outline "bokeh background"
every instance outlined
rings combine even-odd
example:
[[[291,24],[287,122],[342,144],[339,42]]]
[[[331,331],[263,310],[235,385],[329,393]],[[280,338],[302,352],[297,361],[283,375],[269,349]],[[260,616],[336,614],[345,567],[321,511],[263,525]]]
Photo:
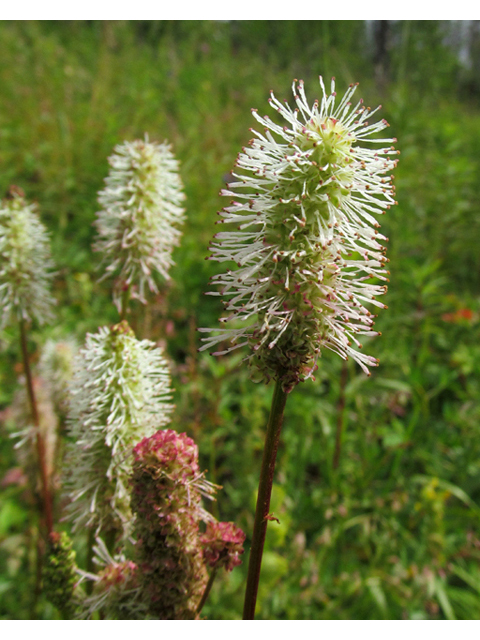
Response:
[[[272,388],[251,383],[240,353],[218,359],[199,352],[198,327],[215,327],[221,311],[219,299],[203,295],[219,265],[205,260],[217,213],[225,204],[218,193],[228,180],[238,152],[250,139],[251,107],[268,114],[268,92],[291,101],[291,80],[303,77],[310,102],[319,95],[318,76],[336,77],[338,94],[351,82],[360,82],[358,93],[372,108],[380,104],[401,152],[396,178],[398,204],[383,218],[382,232],[389,236],[390,288],[376,325],[383,335],[364,346],[381,363],[368,379],[353,362],[343,363],[334,353],[323,353],[315,380],[300,385],[288,400],[271,507],[280,522],[269,524],[259,595],[259,619],[480,618],[480,272],[480,26],[479,22],[400,21],[0,22],[0,193],[15,183],[37,204],[50,233],[56,266],[57,319],[53,325],[30,333],[30,347],[37,360],[46,340],[73,337],[82,345],[86,332],[119,320],[106,283],[97,284],[99,257],[91,249],[98,192],[108,171],[107,159],[116,144],[148,135],[152,141],[170,141],[179,160],[186,194],[187,221],[170,282],[146,309],[135,307],[130,319],[139,337],[151,338],[166,347],[171,366],[177,407],[172,427],[195,438],[208,479],[224,487],[212,509],[223,520],[234,520],[250,537],[265,427]],[[28,458],[15,448],[11,434],[18,430],[11,404],[23,382],[18,335],[14,329],[2,332],[0,367],[0,618],[58,618],[58,612],[42,598],[38,564],[38,520]],[[219,576],[203,613],[212,620],[241,618],[246,563],[228,575]],[[80,536],[74,540],[80,566],[85,558],[85,540]]]

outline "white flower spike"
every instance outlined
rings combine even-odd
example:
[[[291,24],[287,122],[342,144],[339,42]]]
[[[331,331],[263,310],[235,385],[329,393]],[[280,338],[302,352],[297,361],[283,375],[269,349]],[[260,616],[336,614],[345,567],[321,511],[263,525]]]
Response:
[[[40,325],[53,319],[52,309],[55,302],[51,294],[52,270],[54,266],[51,258],[48,234],[38,215],[36,205],[26,202],[22,190],[17,187],[11,187],[9,194],[0,204],[0,301],[1,313],[0,326],[4,327],[13,322],[36,320]]]
[[[137,341],[126,320],[110,328],[103,327],[95,334],[87,334],[85,347],[77,358],[72,384],[69,417],[69,443],[66,457],[67,491],[69,499],[69,518],[74,524],[74,531],[84,526],[94,528],[96,533],[114,531],[129,535],[131,521],[129,476],[133,458],[133,447],[143,438],[151,435],[169,423],[172,410],[169,370],[162,351],[147,340]]]
[[[114,301],[119,310],[122,305],[122,298],[124,290],[130,290],[130,295],[145,303],[146,286],[153,292],[158,292],[157,282],[158,274],[165,279],[169,279],[169,269],[173,265],[172,254],[174,247],[179,245],[181,234],[178,227],[184,222],[184,209],[180,206],[185,197],[182,191],[183,186],[178,172],[179,164],[172,153],[170,145],[150,143],[146,135],[144,139],[115,146],[114,154],[109,158],[111,169],[104,189],[99,192],[98,201],[102,208],[97,214],[97,225],[98,236],[93,249],[103,254],[103,263],[106,272],[102,279],[111,275],[115,276]]]
[[[226,346],[218,355],[246,345],[252,350],[248,358],[256,380],[282,379],[283,390],[289,391],[300,381],[309,378],[324,347],[347,359],[350,355],[368,375],[368,367],[378,365],[377,360],[358,351],[352,344],[360,349],[359,335],[378,335],[373,329],[374,317],[365,305],[386,306],[375,299],[387,289],[373,282],[377,279],[387,281],[385,250],[380,241],[388,240],[377,231],[379,225],[375,218],[395,203],[391,172],[396,165],[397,152],[391,145],[396,139],[370,138],[388,126],[385,120],[370,123],[366,121],[379,109],[371,111],[360,102],[353,107],[350,101],[357,85],[351,85],[337,105],[334,78],[328,95],[320,76],[323,98],[309,106],[302,81],[292,83],[296,109],[281,103],[271,93],[270,104],[286,122],[285,126],[276,125],[268,116],[261,117],[253,110],[254,117],[265,128],[263,133],[252,130],[255,137],[238,157],[236,179],[221,194],[235,199],[223,210],[221,223],[236,224],[236,231],[219,232],[211,248],[211,260],[237,263],[237,268],[215,276],[211,282],[220,286],[225,306],[227,315],[220,321],[233,324],[232,328],[200,330],[215,333],[204,340],[203,350],[223,342]]]

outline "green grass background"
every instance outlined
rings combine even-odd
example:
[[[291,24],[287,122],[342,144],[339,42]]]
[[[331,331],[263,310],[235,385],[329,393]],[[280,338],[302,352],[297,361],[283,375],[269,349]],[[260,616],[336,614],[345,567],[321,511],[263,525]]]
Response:
[[[381,230],[389,237],[391,284],[376,326],[384,334],[364,347],[382,363],[369,379],[355,366],[326,351],[315,379],[298,387],[288,400],[271,507],[281,522],[269,524],[259,595],[259,619],[480,618],[480,371],[479,316],[480,158],[480,47],[478,33],[471,46],[472,66],[463,65],[446,40],[450,25],[436,21],[388,23],[386,48],[367,37],[366,23],[354,21],[287,22],[0,22],[0,193],[16,183],[37,203],[50,233],[57,270],[55,292],[58,302],[56,324],[43,329],[33,328],[29,345],[36,356],[47,338],[73,335],[82,344],[86,332],[117,320],[107,283],[97,284],[99,258],[91,251],[97,194],[108,171],[107,159],[115,144],[149,134],[151,140],[171,142],[179,160],[186,194],[187,221],[170,283],[145,311],[136,307],[132,320],[138,335],[164,343],[172,366],[177,408],[172,427],[195,437],[209,479],[224,486],[213,509],[222,520],[234,520],[250,537],[264,432],[272,388],[252,384],[239,354],[216,359],[198,352],[197,327],[215,327],[221,310],[217,298],[205,297],[209,279],[220,267],[205,260],[217,213],[225,204],[218,194],[254,124],[250,108],[267,114],[269,89],[280,99],[290,99],[292,78],[303,78],[310,101],[319,96],[318,75],[336,76],[338,93],[351,82],[360,82],[358,92],[372,108],[379,103],[401,151],[396,180],[398,205],[386,214]],[[39,524],[26,487],[3,481],[0,498],[0,618],[58,618],[58,613],[36,592],[35,534]],[[209,619],[240,619],[246,570],[245,565],[218,578],[204,612]],[[0,410],[8,408],[18,384],[19,337],[14,327],[1,333]],[[9,433],[16,425],[3,423],[0,438],[0,482],[19,462]],[[333,464],[336,432],[341,426],[343,437],[338,469]],[[80,563],[84,555],[84,539],[75,540]]]

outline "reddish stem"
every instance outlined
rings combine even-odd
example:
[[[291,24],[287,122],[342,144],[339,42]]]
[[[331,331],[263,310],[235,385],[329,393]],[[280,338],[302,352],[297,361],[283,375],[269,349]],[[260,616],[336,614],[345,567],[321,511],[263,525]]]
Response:
[[[29,397],[32,418],[36,434],[36,446],[42,485],[44,514],[47,531],[47,536],[53,532],[53,503],[49,485],[46,457],[46,452],[44,440],[40,431],[40,422],[33,384],[33,380],[30,367],[25,326],[24,320],[20,319],[20,334],[24,371],[26,376],[28,397]]]
[[[276,383],[272,400],[272,404],[268,423],[260,477],[253,534],[251,546],[244,606],[243,619],[248,620],[254,619],[262,559],[268,521],[271,519],[269,511],[275,464],[287,395],[282,388],[281,378]]]

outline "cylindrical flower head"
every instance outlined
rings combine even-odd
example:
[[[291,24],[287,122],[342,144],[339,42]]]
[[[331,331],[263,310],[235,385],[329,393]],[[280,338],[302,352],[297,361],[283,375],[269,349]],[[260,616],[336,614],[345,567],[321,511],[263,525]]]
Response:
[[[207,576],[200,543],[199,522],[207,516],[201,506],[201,495],[212,495],[215,487],[204,480],[198,466],[198,449],[193,440],[172,430],[165,430],[143,440],[135,447],[132,480],[132,509],[135,514],[134,534],[137,539],[136,551],[142,602],[146,602],[150,616],[157,619],[192,619],[196,617],[196,609],[207,583]]]
[[[96,334],[87,334],[85,347],[77,358],[71,389],[71,401],[69,415],[69,444],[66,457],[67,487],[70,499],[69,513],[75,529],[86,526],[95,528],[96,532],[122,529],[128,535],[131,518],[128,480],[131,469],[133,446],[145,436],[150,435],[168,423],[173,406],[167,402],[171,399],[169,370],[162,351],[148,340],[138,341],[124,320],[111,328],[102,327]]]
[[[224,210],[221,222],[235,224],[237,230],[218,233],[211,248],[212,260],[236,263],[238,268],[214,277],[212,282],[221,286],[220,295],[224,296],[227,315],[220,321],[236,323],[233,327],[220,330],[202,329],[217,334],[205,339],[203,350],[221,342],[230,343],[222,354],[247,344],[251,350],[249,360],[256,380],[282,379],[284,390],[290,390],[300,381],[310,376],[324,347],[337,353],[343,358],[353,357],[366,373],[378,361],[357,351],[352,344],[362,347],[356,335],[378,335],[372,330],[374,318],[366,305],[385,306],[375,298],[387,289],[372,282],[377,279],[386,281],[384,249],[375,216],[384,213],[395,201],[390,171],[395,167],[393,139],[369,138],[388,126],[385,119],[371,124],[366,120],[376,112],[350,102],[357,85],[351,85],[337,105],[334,80],[328,95],[320,78],[323,98],[309,106],[302,81],[292,84],[296,108],[281,103],[271,94],[270,104],[286,122],[283,127],[274,123],[268,116],[261,117],[253,110],[254,117],[265,128],[263,133],[253,131],[255,137],[237,158],[237,165],[242,173],[234,174],[236,181],[221,193],[236,199]]]
[[[241,564],[240,555],[244,553],[243,543],[244,543],[246,536],[244,532],[232,522],[207,522],[206,532],[201,537],[203,548],[204,557],[208,565],[212,568],[216,568],[225,567],[226,571],[232,571],[234,567]]]
[[[98,202],[103,208],[97,215],[98,238],[93,248],[103,254],[103,262],[106,272],[105,277],[111,275],[115,276],[114,293],[115,304],[120,308],[123,290],[130,289],[131,294],[145,303],[145,290],[147,286],[151,291],[158,292],[156,280],[158,275],[166,279],[170,278],[168,272],[173,263],[172,256],[173,248],[179,244],[181,234],[178,228],[184,221],[184,209],[180,206],[185,197],[182,191],[182,184],[178,171],[179,167],[169,145],[150,143],[146,137],[145,141],[139,140],[118,145],[109,159],[111,170],[105,181],[106,187],[99,193]]]
[[[53,298],[50,291],[51,285],[53,263],[51,259],[48,234],[37,213],[37,205],[27,203],[20,189],[12,186],[9,196],[0,203],[0,287],[1,327],[20,320],[35,320],[41,324],[52,319]]]

